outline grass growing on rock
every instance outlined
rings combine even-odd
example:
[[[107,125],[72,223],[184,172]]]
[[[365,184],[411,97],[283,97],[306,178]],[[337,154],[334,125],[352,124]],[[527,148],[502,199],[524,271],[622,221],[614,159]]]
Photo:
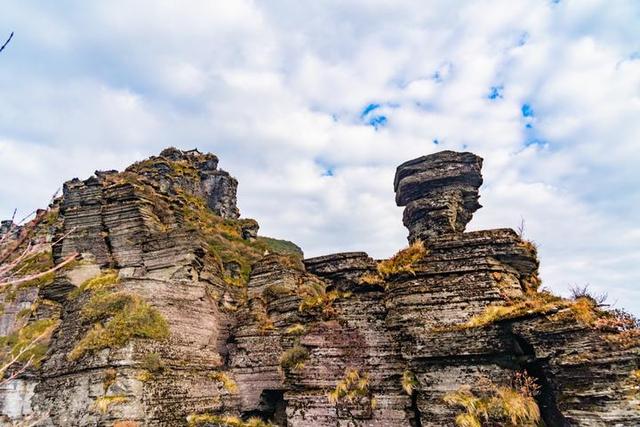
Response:
[[[278,427],[268,422],[266,422],[256,417],[252,417],[245,421],[236,416],[222,415],[198,414],[192,414],[187,417],[188,427],[196,427],[206,425],[213,425],[225,427]]]
[[[210,374],[210,378],[220,383],[227,392],[233,394],[237,393],[238,389],[237,383],[235,381],[230,375],[224,372],[219,371]]]
[[[329,318],[335,316],[336,312],[333,304],[336,300],[350,297],[352,293],[335,290],[327,291],[327,284],[317,279],[308,279],[298,287],[297,293],[301,300],[299,307],[299,312],[319,312],[325,318]]]
[[[406,248],[401,250],[388,260],[384,260],[378,263],[377,269],[380,276],[385,279],[398,274],[405,273],[409,273],[415,275],[414,265],[428,255],[428,251],[422,241],[418,240]]]
[[[303,369],[305,362],[309,359],[309,354],[308,350],[300,345],[296,345],[290,349],[286,350],[282,355],[280,359],[280,366],[286,371],[298,371]]]
[[[292,325],[285,330],[285,334],[288,335],[295,335],[297,336],[305,334],[306,330],[305,326],[299,323],[297,323]]]
[[[40,319],[27,324],[18,330],[6,336],[0,337],[0,361],[3,366],[10,360],[17,357],[17,362],[24,363],[30,362],[33,367],[39,368],[45,356],[48,349],[48,344],[46,339],[59,324],[59,320],[49,319]],[[0,370],[0,374],[4,373]]]
[[[69,360],[77,360],[88,353],[92,353],[107,348],[121,348],[134,338],[161,340],[168,338],[169,334],[169,329],[166,321],[159,311],[151,306],[139,296],[121,291],[117,292],[100,291],[92,295],[81,311],[82,320],[93,323],[91,328],[68,355]]]
[[[359,370],[350,368],[346,370],[344,377],[337,383],[335,389],[330,391],[327,395],[329,402],[333,404],[343,401],[351,403],[356,402],[364,398],[369,398],[369,378],[367,373],[361,373]],[[371,406],[374,407],[376,402],[372,398],[371,402]]]
[[[111,406],[126,403],[128,400],[126,396],[122,395],[112,395],[108,396],[100,396],[95,400],[94,405],[95,409],[102,414],[106,414]]]
[[[539,390],[533,379],[525,374],[517,373],[511,386],[497,385],[488,380],[480,382],[482,390],[475,391],[469,386],[464,386],[456,391],[445,395],[444,400],[448,405],[457,407],[464,410],[455,417],[455,422],[458,427],[481,427],[485,425],[498,425],[508,427],[538,427],[540,420],[540,411],[535,398]]]
[[[415,374],[409,370],[404,370],[402,375],[401,384],[403,389],[407,395],[412,396],[413,392],[419,385],[419,383],[415,376]]]
[[[110,269],[102,272],[98,275],[85,281],[77,288],[70,292],[69,297],[72,298],[76,298],[86,291],[90,291],[95,292],[110,289],[119,283],[118,271]]]

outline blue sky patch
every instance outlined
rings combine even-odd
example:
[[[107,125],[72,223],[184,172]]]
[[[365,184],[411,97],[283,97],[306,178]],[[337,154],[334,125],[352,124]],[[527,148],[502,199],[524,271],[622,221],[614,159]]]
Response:
[[[501,85],[499,86],[492,86],[488,95],[487,94],[488,99],[494,100],[499,98],[502,99],[503,97],[503,86]]]
[[[371,112],[381,107],[381,105],[376,103],[371,103],[364,108],[361,114],[362,119],[363,118]]]
[[[523,104],[521,108],[521,112],[523,117],[534,117],[534,111],[530,104],[526,103],[524,104]]]
[[[371,118],[368,120],[368,124],[372,126],[377,130],[379,127],[383,127],[387,125],[388,121],[387,117],[383,115],[379,115],[381,116],[375,116]]]

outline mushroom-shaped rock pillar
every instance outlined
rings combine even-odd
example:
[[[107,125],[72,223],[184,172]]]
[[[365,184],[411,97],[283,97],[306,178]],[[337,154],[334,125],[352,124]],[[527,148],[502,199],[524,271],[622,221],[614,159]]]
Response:
[[[464,232],[465,228],[475,211],[480,208],[478,190],[483,182],[481,172],[483,159],[475,154],[467,152],[443,151],[429,155],[420,157],[406,162],[397,167],[394,183],[397,206],[404,206],[403,222],[409,231],[409,242],[420,240],[426,241],[445,234]]]

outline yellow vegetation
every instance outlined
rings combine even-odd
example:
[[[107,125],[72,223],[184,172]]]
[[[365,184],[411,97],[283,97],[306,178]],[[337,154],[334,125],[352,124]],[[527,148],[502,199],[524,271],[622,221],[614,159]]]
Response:
[[[497,385],[489,381],[486,390],[476,393],[468,386],[463,386],[459,390],[445,395],[444,400],[447,404],[461,408],[465,411],[456,416],[455,420],[457,427],[481,427],[485,425],[499,425],[507,427],[537,427],[540,420],[540,410],[534,398],[538,391],[538,387],[532,379],[525,374],[518,374],[514,380],[513,387]]]
[[[240,418],[236,416],[215,415],[203,414],[192,414],[187,417],[188,427],[195,427],[206,424],[220,425],[226,427],[277,427],[272,424],[255,417],[250,418],[246,421],[244,421]]]
[[[298,371],[304,368],[304,364],[309,357],[309,351],[300,345],[296,345],[290,349],[286,350],[282,355],[280,359],[280,364],[282,368],[286,371]]]
[[[111,395],[109,396],[102,396],[97,398],[94,403],[94,406],[100,413],[104,414],[108,412],[110,406],[124,403],[128,401],[127,397],[123,395]]]
[[[20,329],[7,336],[0,337],[0,362],[4,365],[14,358],[19,362],[24,363],[30,362],[35,368],[39,368],[48,348],[47,339],[59,324],[59,320],[47,319],[41,319],[29,323]],[[4,373],[0,371],[0,377]]]
[[[237,384],[227,373],[223,372],[215,372],[210,374],[210,378],[222,384],[224,389],[228,392],[233,394],[237,393],[238,389]]]
[[[82,309],[81,314],[84,320],[94,323],[91,328],[68,355],[68,360],[77,360],[85,354],[107,348],[119,348],[125,345],[133,338],[142,338],[160,340],[168,338],[169,332],[167,322],[157,309],[153,308],[139,296],[123,292],[112,292],[101,291],[92,295],[92,296]]]
[[[512,303],[503,305],[493,305],[487,306],[483,312],[473,317],[459,327],[463,328],[468,328],[481,327],[495,322],[500,320],[511,319],[535,313],[544,314],[556,311],[571,304],[571,301],[564,300],[547,292],[533,292],[525,294],[525,298],[518,300],[514,300]]]
[[[72,298],[76,298],[84,292],[87,291],[93,291],[93,292],[110,289],[117,285],[119,281],[118,272],[115,270],[109,269],[102,272],[98,275],[84,282],[77,288],[72,291],[69,295]]]
[[[299,323],[297,323],[287,328],[285,332],[288,335],[303,335],[306,331],[306,330],[305,326]]]
[[[298,294],[302,299],[299,306],[299,312],[312,311],[318,311],[326,318],[334,316],[336,313],[333,304],[337,299],[350,297],[352,293],[335,290],[327,291],[327,285],[322,281],[315,279],[309,279],[298,288]]]
[[[408,370],[404,370],[401,381],[402,387],[406,394],[411,396],[414,390],[419,384],[415,376],[412,372]]]
[[[378,274],[366,273],[361,276],[360,276],[358,280],[358,284],[363,285],[375,286],[379,286],[383,288],[385,287],[384,284],[385,284],[384,279]]]
[[[265,334],[269,331],[274,330],[275,326],[273,321],[270,317],[267,311],[266,303],[261,298],[257,297],[253,302],[253,306],[252,313],[255,319],[258,324],[258,328],[261,334]]]
[[[369,379],[368,374],[360,372],[358,369],[346,369],[345,376],[337,384],[334,390],[330,391],[327,395],[329,402],[335,404],[340,401],[345,400],[350,403],[357,401],[364,397],[368,397],[369,393]]]
[[[415,274],[414,265],[428,255],[428,251],[424,245],[423,242],[418,240],[410,245],[410,246],[400,251],[390,259],[379,262],[377,266],[377,269],[380,276],[385,279],[396,274],[405,273]]]

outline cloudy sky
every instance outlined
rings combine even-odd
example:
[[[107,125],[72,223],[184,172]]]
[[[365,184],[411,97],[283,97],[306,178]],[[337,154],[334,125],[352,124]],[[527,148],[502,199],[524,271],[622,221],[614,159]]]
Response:
[[[239,205],[243,215],[260,220],[262,234],[294,240],[311,256],[340,251],[365,250],[375,257],[387,257],[406,244],[401,208],[395,207],[392,182],[396,166],[405,160],[444,149],[473,151],[485,158],[482,205],[468,229],[515,227],[525,218],[526,236],[539,244],[544,284],[562,294],[573,284],[588,284],[622,306],[640,314],[640,3],[634,0],[428,1],[423,0],[231,1],[121,1],[29,1],[4,4],[0,16],[0,39],[16,32],[0,59],[0,218],[9,217],[14,207],[25,213],[44,204],[65,179],[90,176],[95,169],[121,168],[170,146],[217,153],[222,167],[239,179]]]

